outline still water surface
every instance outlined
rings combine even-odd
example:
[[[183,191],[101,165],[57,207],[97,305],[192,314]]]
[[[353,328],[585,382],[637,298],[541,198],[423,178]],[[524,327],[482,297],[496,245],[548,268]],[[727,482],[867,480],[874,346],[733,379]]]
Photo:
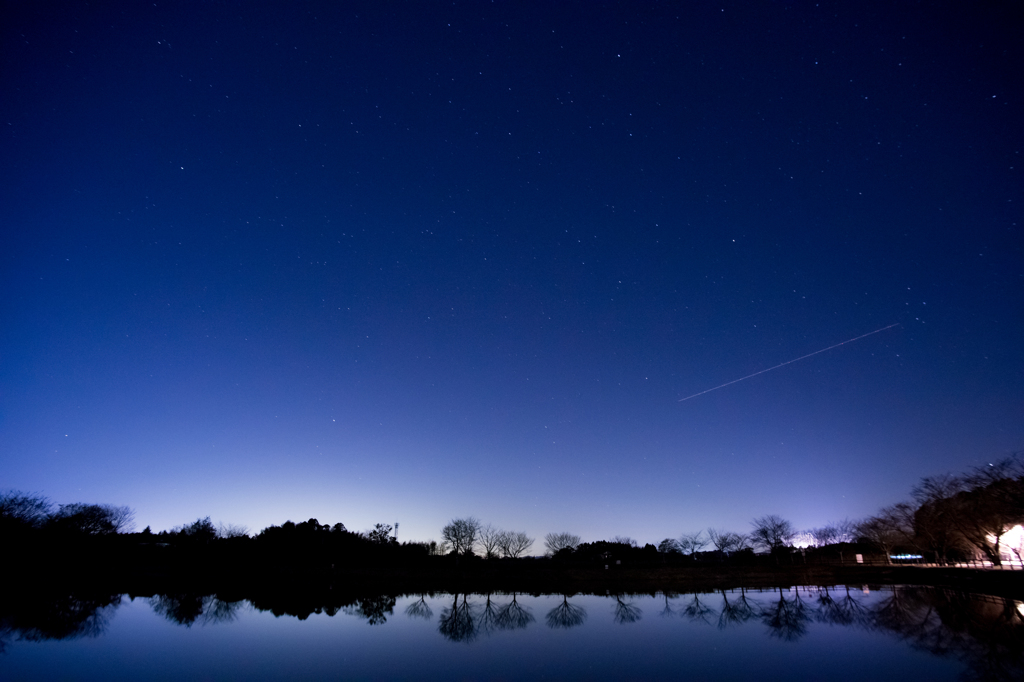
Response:
[[[5,614],[0,625],[0,680],[167,680],[472,679],[523,680],[529,679],[888,680],[1024,679],[1024,603],[927,588],[903,587],[869,590],[860,586],[732,591],[709,594],[604,595],[431,595],[383,596],[352,600],[346,605],[288,614],[289,609],[199,595],[142,597],[114,596],[106,606],[62,604],[33,624],[31,614]]]

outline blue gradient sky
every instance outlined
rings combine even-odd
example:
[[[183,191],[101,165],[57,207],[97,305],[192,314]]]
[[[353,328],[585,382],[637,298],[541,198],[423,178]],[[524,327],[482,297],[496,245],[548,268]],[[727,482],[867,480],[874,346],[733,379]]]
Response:
[[[139,527],[168,528],[206,515],[252,528],[313,517],[361,531],[376,522],[401,522],[400,539],[434,539],[449,518],[466,515],[533,534],[570,530],[590,541],[622,534],[649,542],[711,525],[745,531],[752,517],[777,512],[802,528],[865,515],[904,497],[920,477],[979,464],[1024,448],[1024,272],[1021,249],[1022,23],[1011,3],[653,3],[650,9],[634,3],[122,3],[8,3],[3,11],[0,169],[0,487],[43,492],[56,502],[111,502],[136,508]],[[894,323],[900,326],[688,401],[678,399]]]

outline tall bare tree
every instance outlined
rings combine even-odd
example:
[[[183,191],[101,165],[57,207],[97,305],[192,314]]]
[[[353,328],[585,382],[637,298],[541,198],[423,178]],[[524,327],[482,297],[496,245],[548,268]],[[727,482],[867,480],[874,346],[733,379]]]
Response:
[[[753,529],[750,536],[753,544],[769,551],[774,551],[789,545],[796,534],[796,531],[790,522],[775,514],[770,514],[753,520],[751,524]]]
[[[682,552],[689,555],[694,555],[708,545],[710,540],[704,536],[703,531],[698,531],[694,533],[687,533],[682,535],[679,540],[679,545]]]
[[[811,529],[808,533],[812,539],[814,546],[818,547],[822,547],[833,544],[846,543],[854,541],[855,529],[855,523],[845,518],[844,520],[836,522],[830,522],[820,528]]]
[[[952,552],[963,549],[969,544],[960,529],[963,522],[962,515],[964,510],[960,493],[965,491],[966,483],[962,477],[945,474],[940,476],[925,477],[912,491],[912,495],[918,507],[913,516],[913,528],[917,542],[924,552],[933,552],[936,563],[945,564]]]
[[[480,522],[472,516],[461,519],[452,519],[442,530],[443,541],[448,544],[457,555],[472,554],[475,546],[480,528]]]
[[[913,536],[913,509],[910,504],[900,503],[882,509],[877,515],[868,518],[858,524],[856,528],[857,535],[878,546],[885,555],[887,563],[891,563],[890,555],[893,548],[899,544],[910,542]]]
[[[484,554],[484,558],[489,559],[498,558],[505,532],[488,523],[488,524],[481,526],[478,532],[478,542]]]
[[[712,546],[717,550],[726,554],[742,549],[746,543],[746,536],[734,532],[709,528],[707,531],[709,540]]]
[[[525,532],[519,531],[505,531],[502,536],[499,547],[503,556],[507,558],[518,558],[525,554],[533,544],[534,539],[529,537]]]

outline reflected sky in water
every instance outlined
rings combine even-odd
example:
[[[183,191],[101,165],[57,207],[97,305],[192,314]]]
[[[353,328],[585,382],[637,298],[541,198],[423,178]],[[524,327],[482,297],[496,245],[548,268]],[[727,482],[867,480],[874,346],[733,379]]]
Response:
[[[980,601],[913,588],[869,592],[839,587],[676,595],[430,595],[370,597],[302,619],[256,608],[248,601],[226,602],[207,595],[169,595],[116,601],[85,621],[80,635],[49,639],[38,629],[13,627],[9,616],[0,634],[6,651],[0,656],[0,678],[25,680],[192,679],[284,679],[652,679],[911,679],[954,680],[973,675],[962,651],[979,651],[969,634],[991,625],[1001,628],[985,646],[1013,645],[1020,639],[1021,621],[1016,602],[1001,600]]]

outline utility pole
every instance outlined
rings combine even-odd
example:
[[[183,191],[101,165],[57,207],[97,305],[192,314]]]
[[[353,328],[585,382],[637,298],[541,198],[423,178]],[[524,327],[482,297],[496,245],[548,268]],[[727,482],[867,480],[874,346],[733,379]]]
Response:
[[[396,544],[398,541],[397,539],[398,533],[399,522],[395,522],[394,527],[394,537]]]

